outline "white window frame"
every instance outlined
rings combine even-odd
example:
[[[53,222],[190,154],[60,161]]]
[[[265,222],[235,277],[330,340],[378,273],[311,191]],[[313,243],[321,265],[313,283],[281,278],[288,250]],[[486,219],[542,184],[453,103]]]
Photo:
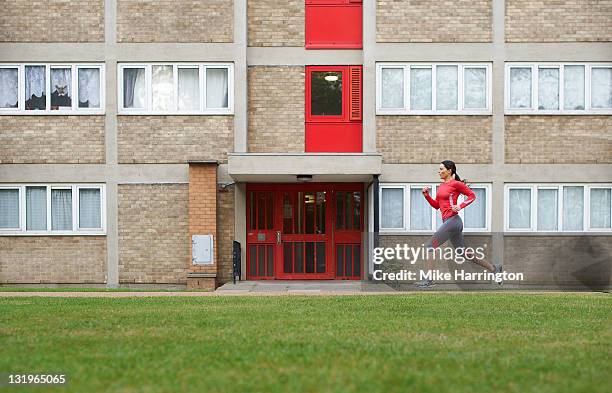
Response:
[[[407,204],[406,187],[404,184],[387,183],[379,185],[379,208],[380,226],[379,230],[382,232],[405,232],[405,228],[407,227],[406,202]],[[402,228],[386,228],[382,226],[382,213],[383,209],[382,200],[382,189],[402,189],[403,197],[403,207]]]
[[[492,63],[488,62],[482,63],[450,63],[441,62],[439,63],[376,63],[376,115],[492,115]],[[440,110],[436,109],[436,76],[437,66],[457,66],[458,76],[458,96],[457,109],[449,110]],[[432,70],[432,110],[411,110],[410,105],[410,68],[428,68]],[[466,68],[480,68],[486,70],[486,107],[482,109],[465,109],[465,93],[464,89],[465,71]],[[404,102],[402,108],[382,108],[382,72],[383,68],[403,69],[403,82]]]
[[[590,221],[590,189],[612,189],[612,184],[598,183],[557,183],[553,184],[547,183],[525,184],[513,183],[504,185],[504,230],[507,232],[530,232],[559,233],[612,232],[612,228],[591,228]],[[583,217],[583,228],[581,231],[571,230],[565,230],[563,220],[563,192],[565,187],[583,187],[583,198],[584,202]],[[509,228],[509,191],[512,189],[531,189],[531,224],[530,228]],[[537,189],[556,189],[558,193],[557,230],[537,230]]]
[[[403,188],[403,194],[404,209],[403,214],[403,224],[402,228],[390,228],[380,227],[380,232],[399,233],[434,233],[438,228],[436,222],[436,216],[440,213],[439,209],[435,209],[431,208],[431,230],[410,229],[410,192],[411,188],[417,188],[421,189],[426,186],[430,188],[430,194],[432,198],[436,199],[436,188],[440,183],[385,183],[379,185],[379,202],[379,217],[382,217],[382,188]],[[464,233],[487,233],[491,231],[491,203],[492,199],[491,192],[492,187],[490,183],[468,183],[469,188],[481,188],[485,189],[486,216],[486,228],[464,228]],[[463,222],[464,218],[464,209],[460,209],[459,215]],[[459,195],[458,203],[464,202],[465,196]]]
[[[600,115],[612,114],[612,108],[592,108],[591,83],[591,74],[593,68],[612,68],[612,63],[577,63],[573,62],[569,63],[553,63],[549,62],[531,63],[516,63],[513,62],[505,64],[505,104],[504,106],[506,115]],[[565,66],[584,66],[585,70],[584,89],[585,95],[584,99],[585,105],[585,110],[569,110],[564,109],[564,70]],[[538,94],[539,68],[555,68],[559,69],[559,110],[538,110]],[[510,108],[510,72],[511,68],[530,68],[532,77],[531,104],[531,108]]]
[[[24,222],[21,218],[21,211],[25,209],[25,205],[22,201],[23,188],[19,186],[0,185],[0,190],[8,189],[9,190],[18,190],[18,204],[19,228],[0,228],[0,235],[17,231],[22,231],[25,227]],[[23,197],[23,201],[25,201],[25,197]]]
[[[155,63],[119,63],[117,67],[118,95],[118,114],[123,115],[230,115],[234,114],[234,67],[233,63],[185,63],[157,62]],[[152,110],[152,66],[166,65],[173,67],[174,99],[174,108],[169,111],[162,111]],[[178,68],[198,68],[199,74],[200,101],[198,110],[178,110]],[[124,108],[123,85],[123,70],[126,68],[145,68],[145,87],[146,99],[145,108]],[[206,73],[208,68],[224,68],[228,70],[228,108],[208,108],[206,105]]]
[[[0,68],[18,68],[18,108],[0,108],[0,115],[105,115],[105,67],[103,63],[5,63],[1,63]],[[46,110],[25,110],[25,66],[44,66],[46,77]],[[78,108],[78,68],[96,68],[100,70],[100,108]],[[51,83],[50,72],[51,68],[71,68],[71,80],[72,103],[71,109],[51,110]]]
[[[0,185],[0,189],[19,189],[19,207],[20,227],[13,229],[0,229],[0,236],[69,236],[96,235],[94,236],[106,235],[106,202],[105,185],[98,183],[84,184],[86,183],[72,184],[66,184],[58,183],[48,184],[32,183],[30,184],[4,184]],[[47,205],[46,230],[26,230],[26,187],[46,187],[46,201]],[[100,190],[100,200],[101,228],[93,229],[81,229],[78,227],[79,223],[79,198],[78,191],[82,188],[94,188]],[[56,189],[70,189],[72,197],[72,230],[52,230],[51,213],[51,190]]]

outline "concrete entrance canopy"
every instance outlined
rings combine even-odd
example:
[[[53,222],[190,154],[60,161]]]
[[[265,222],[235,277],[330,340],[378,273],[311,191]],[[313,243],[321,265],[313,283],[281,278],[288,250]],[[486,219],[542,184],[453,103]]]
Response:
[[[313,175],[312,182],[366,182],[371,181],[373,175],[381,174],[382,168],[382,155],[374,153],[289,153],[285,154],[273,153],[229,153],[228,158],[228,175],[237,182],[281,182],[286,183],[297,182],[296,175]]]

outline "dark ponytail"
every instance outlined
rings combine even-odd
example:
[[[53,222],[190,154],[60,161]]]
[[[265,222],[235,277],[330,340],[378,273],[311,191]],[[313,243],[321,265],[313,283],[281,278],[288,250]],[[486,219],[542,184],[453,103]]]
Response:
[[[451,171],[451,175],[454,175],[454,179],[458,181],[461,181],[465,183],[468,181],[466,180],[462,180],[459,176],[457,172],[455,163],[453,161],[449,160],[445,160],[441,162],[444,166],[446,169]]]

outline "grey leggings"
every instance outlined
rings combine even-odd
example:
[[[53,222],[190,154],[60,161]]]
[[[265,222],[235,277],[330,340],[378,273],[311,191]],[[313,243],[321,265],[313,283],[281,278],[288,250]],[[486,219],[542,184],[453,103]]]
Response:
[[[427,249],[432,248],[436,248],[440,246],[450,239],[451,242],[454,248],[465,248],[465,242],[463,234],[463,223],[459,215],[454,215],[447,219],[434,234],[425,247]]]

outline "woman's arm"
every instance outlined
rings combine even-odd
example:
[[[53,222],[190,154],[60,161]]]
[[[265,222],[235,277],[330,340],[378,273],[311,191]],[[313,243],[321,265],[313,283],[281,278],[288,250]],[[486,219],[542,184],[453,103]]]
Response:
[[[476,196],[474,192],[464,183],[460,181],[456,181],[456,187],[459,192],[467,197],[459,206],[462,209],[466,207],[473,202],[476,198]]]
[[[436,200],[435,200],[430,196],[428,190],[428,186],[427,188],[426,186],[427,190],[424,189],[423,194],[426,199],[431,206],[435,209],[439,209],[439,204],[436,198]]]

